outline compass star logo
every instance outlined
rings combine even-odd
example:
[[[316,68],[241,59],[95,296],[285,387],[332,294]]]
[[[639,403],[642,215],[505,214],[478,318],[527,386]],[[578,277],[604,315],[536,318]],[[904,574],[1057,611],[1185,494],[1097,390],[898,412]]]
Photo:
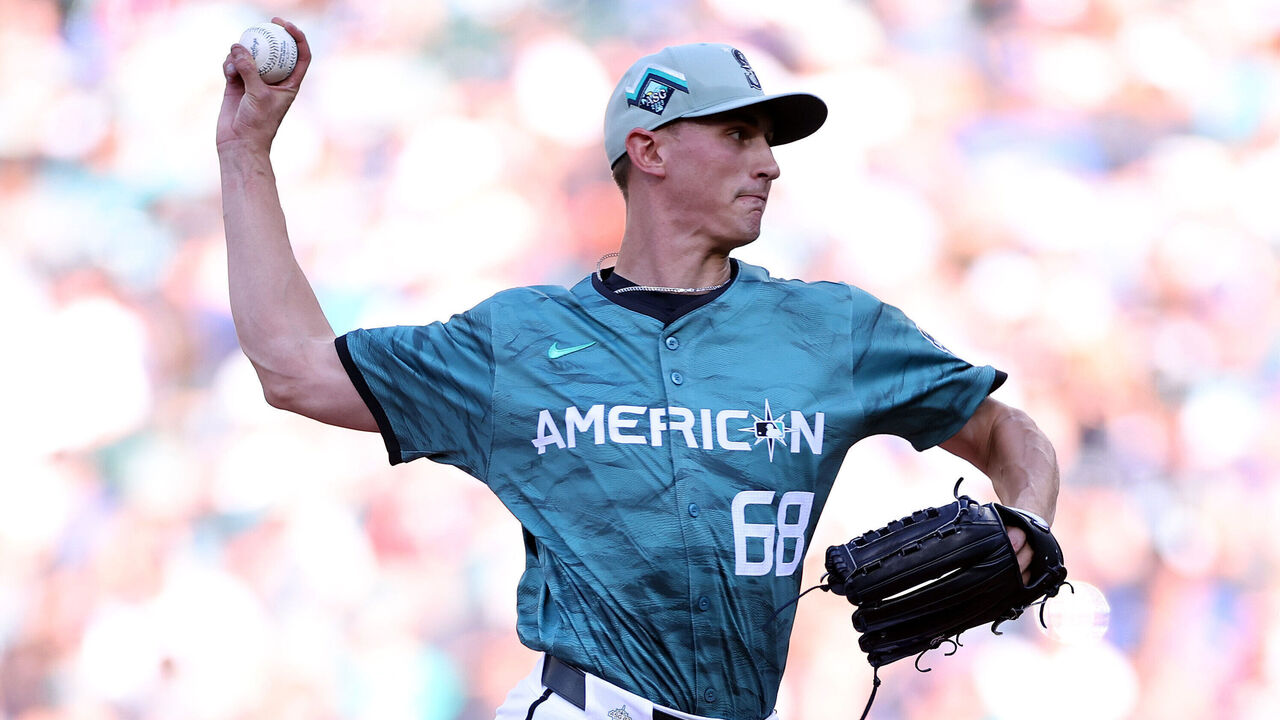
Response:
[[[787,442],[786,434],[795,432],[792,428],[787,428],[782,418],[773,416],[769,401],[767,398],[765,404],[764,417],[751,413],[754,421],[752,427],[740,428],[740,432],[752,432],[755,438],[754,446],[763,441],[767,446],[770,462],[773,461],[775,444]]]

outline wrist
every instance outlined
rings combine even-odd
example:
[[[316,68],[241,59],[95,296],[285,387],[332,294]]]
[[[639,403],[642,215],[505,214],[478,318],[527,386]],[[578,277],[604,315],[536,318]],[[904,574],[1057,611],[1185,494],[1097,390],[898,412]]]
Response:
[[[217,145],[217,152],[221,161],[225,162],[229,161],[260,160],[269,162],[270,152],[270,143],[260,143],[242,139],[219,141]]]
[[[254,182],[258,179],[270,181],[274,181],[274,170],[267,150],[246,144],[233,144],[235,145],[219,146],[218,157],[223,182],[237,182]]]
[[[1056,501],[1048,501],[1037,495],[1025,495],[1014,500],[1010,506],[1030,515],[1041,521],[1047,526],[1052,525],[1056,512]]]
[[[1023,515],[1028,517],[1047,530],[1051,524],[1043,516],[1031,510],[1014,506],[1010,506],[1010,509],[1014,510]]]

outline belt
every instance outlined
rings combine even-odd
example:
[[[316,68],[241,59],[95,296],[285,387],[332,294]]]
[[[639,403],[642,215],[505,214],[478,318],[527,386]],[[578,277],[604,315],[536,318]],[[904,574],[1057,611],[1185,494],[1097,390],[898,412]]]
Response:
[[[565,700],[582,710],[586,711],[586,673],[578,668],[548,654],[545,657],[542,675],[542,684]],[[654,706],[652,710],[652,720],[683,720]]]

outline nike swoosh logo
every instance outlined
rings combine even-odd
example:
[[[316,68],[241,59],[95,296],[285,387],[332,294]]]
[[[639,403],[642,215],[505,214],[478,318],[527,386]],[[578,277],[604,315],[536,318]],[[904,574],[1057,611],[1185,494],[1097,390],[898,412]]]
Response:
[[[557,359],[578,351],[594,346],[597,342],[593,341],[588,343],[576,346],[564,348],[558,347],[558,343],[553,342],[552,346],[548,350],[548,357],[552,359]]]

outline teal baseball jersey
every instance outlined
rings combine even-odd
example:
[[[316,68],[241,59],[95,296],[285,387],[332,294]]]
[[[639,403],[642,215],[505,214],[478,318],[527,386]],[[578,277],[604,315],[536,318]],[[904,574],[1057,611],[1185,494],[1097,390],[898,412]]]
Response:
[[[886,433],[902,436],[920,450],[946,440],[963,425],[1004,374],[962,361],[932,340],[899,310],[850,285],[773,279],[764,269],[738,262],[735,279],[717,298],[667,324],[626,307],[593,275],[572,288],[538,287],[507,290],[444,323],[354,331],[337,340],[343,363],[378,420],[393,464],[424,457],[460,467],[489,486],[525,529],[527,565],[517,590],[520,640],[665,706],[704,716],[757,720],[772,712],[785,664],[795,606],[773,615],[800,592],[802,562],[845,453],[859,438]]]

